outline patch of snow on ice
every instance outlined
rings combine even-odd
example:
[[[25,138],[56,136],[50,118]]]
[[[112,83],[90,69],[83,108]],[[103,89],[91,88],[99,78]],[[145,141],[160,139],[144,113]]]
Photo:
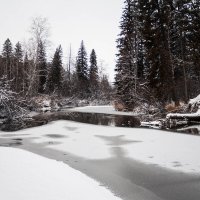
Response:
[[[54,161],[23,150],[15,149],[4,147],[0,147],[0,177],[1,199],[4,200],[95,200],[121,200],[117,197],[113,195],[110,191],[103,187],[97,182],[78,171],[61,162]]]

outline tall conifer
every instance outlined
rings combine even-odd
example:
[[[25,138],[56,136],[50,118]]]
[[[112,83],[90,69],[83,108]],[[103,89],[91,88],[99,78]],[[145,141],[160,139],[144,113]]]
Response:
[[[83,97],[84,98],[88,96],[89,92],[89,87],[88,89],[89,84],[88,79],[88,70],[87,57],[87,53],[84,44],[83,40],[79,49],[77,58],[76,65],[77,81],[77,89],[81,98]]]

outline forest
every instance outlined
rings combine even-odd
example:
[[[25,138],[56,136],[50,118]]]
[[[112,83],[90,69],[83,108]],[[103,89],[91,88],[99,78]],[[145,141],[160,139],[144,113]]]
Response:
[[[27,43],[22,45],[19,41],[13,48],[13,45],[9,38],[4,42],[2,49],[2,53],[0,56],[0,97],[1,115],[6,115],[11,119],[22,114],[26,110],[37,110],[36,102],[40,99],[44,100],[49,99],[53,100],[56,104],[62,105],[62,100],[67,98],[69,102],[86,99],[91,102],[96,101],[110,102],[111,98],[112,87],[108,80],[108,76],[103,71],[100,65],[98,65],[96,52],[92,48],[89,58],[88,58],[85,46],[82,40],[75,61],[73,60],[70,48],[70,53],[67,65],[63,65],[63,54],[61,44],[56,49],[53,58],[48,59],[49,55],[47,55],[48,43],[48,33],[47,18],[37,17],[33,19],[30,29],[31,37]]]
[[[124,5],[123,14],[121,19],[120,26],[121,31],[118,37],[117,42],[118,53],[117,57],[115,82],[117,107],[121,107],[127,110],[133,110],[133,108],[143,104],[154,105],[162,109],[168,104],[172,102],[177,106],[182,102],[187,103],[189,99],[197,96],[200,92],[200,4],[200,0],[125,0]]]

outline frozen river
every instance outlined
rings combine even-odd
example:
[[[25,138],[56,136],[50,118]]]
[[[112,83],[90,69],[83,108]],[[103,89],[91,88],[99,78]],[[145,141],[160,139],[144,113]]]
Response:
[[[151,129],[135,128],[116,127],[115,120],[108,115],[116,113],[107,113],[100,116],[104,116],[101,120],[94,114],[86,115],[82,113],[86,117],[84,123],[65,120],[59,120],[43,126],[27,129],[15,132],[0,132],[0,145],[20,148],[48,158],[63,162],[77,170],[96,180],[122,199],[129,200],[189,200],[199,200],[200,194],[200,159],[199,155],[200,149],[200,137],[191,135],[179,134],[158,130]],[[137,120],[133,117],[133,122],[137,124]],[[82,115],[74,115],[76,119]],[[130,122],[130,118],[125,118],[129,120]]]

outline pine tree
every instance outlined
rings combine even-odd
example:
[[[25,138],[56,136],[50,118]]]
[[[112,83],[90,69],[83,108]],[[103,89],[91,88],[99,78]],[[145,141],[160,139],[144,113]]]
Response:
[[[15,59],[19,62],[22,62],[23,60],[23,54],[22,47],[20,43],[21,42],[17,42],[16,47],[15,45],[15,50],[14,55]]]
[[[87,54],[85,48],[83,40],[79,49],[77,58],[76,65],[77,81],[77,90],[81,98],[83,98],[87,97],[89,93],[89,90],[88,85],[89,87],[88,78],[88,69],[87,58]]]
[[[126,109],[132,109],[136,104],[137,100],[138,86],[139,88],[138,79],[138,65],[137,67],[138,61],[138,17],[136,12],[137,8],[137,1],[133,0],[125,0],[125,6],[123,12],[122,19],[120,24],[121,32],[117,41],[118,54],[117,55],[118,58],[115,70],[116,72],[115,81],[116,93],[116,97],[117,101],[122,102]]]
[[[23,53],[21,44],[18,41],[15,47],[14,56],[14,64],[13,68],[15,69],[13,69],[14,75],[13,73],[14,79],[14,85],[15,91],[19,92],[22,91],[23,77],[23,61],[22,63],[23,57]]]
[[[97,63],[97,59],[96,54],[94,49],[92,49],[92,51],[90,55],[90,60],[89,75],[89,81],[91,96],[95,97],[96,98],[97,98],[99,83],[98,68]]]
[[[13,51],[12,44],[9,38],[4,42],[3,46],[3,50],[2,55],[4,62],[4,76],[5,74],[10,81],[12,77],[12,68],[11,64],[12,64]]]
[[[62,93],[61,92],[62,86],[62,76],[63,72],[62,63],[62,51],[61,44],[56,50],[52,61],[51,66],[48,77],[47,88],[48,86],[48,91],[49,93],[56,92],[58,94]]]

